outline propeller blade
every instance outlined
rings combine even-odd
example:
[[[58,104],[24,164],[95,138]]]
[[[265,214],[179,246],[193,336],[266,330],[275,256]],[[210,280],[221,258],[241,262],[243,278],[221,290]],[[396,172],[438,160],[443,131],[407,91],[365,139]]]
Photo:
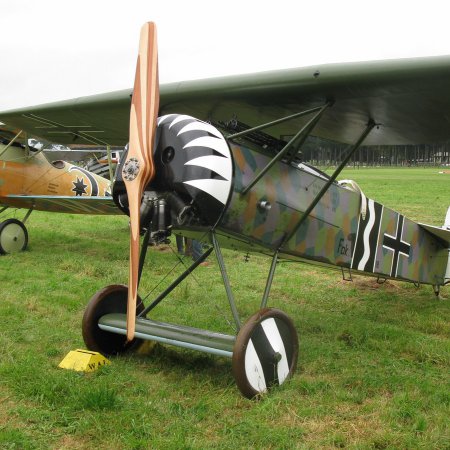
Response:
[[[144,189],[154,176],[155,170],[153,159],[153,149],[159,103],[158,65],[156,27],[154,23],[148,22],[141,29],[139,49],[130,115],[130,131],[128,155],[123,170],[123,177],[128,197],[130,217],[130,249],[129,272],[129,284],[127,306],[127,338],[130,342],[134,338],[135,328],[137,290],[138,284],[140,220],[140,206]]]

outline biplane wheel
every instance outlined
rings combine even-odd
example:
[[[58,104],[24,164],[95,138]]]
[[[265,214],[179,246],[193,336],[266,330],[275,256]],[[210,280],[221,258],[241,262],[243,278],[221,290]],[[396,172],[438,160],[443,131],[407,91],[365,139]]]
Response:
[[[26,228],[24,224],[20,221],[16,219],[8,219],[0,223],[0,254],[5,254],[14,253],[22,251],[27,247],[28,241],[28,233]]]
[[[244,396],[251,399],[265,392],[274,386],[283,384],[293,373],[296,368],[298,353],[298,336],[292,320],[283,312],[277,309],[265,308],[259,311],[248,320],[238,333],[234,347],[232,359],[232,368],[234,377],[239,389]]]
[[[128,343],[126,336],[105,331],[100,329],[98,325],[99,319],[103,316],[110,313],[126,313],[127,309],[127,303],[128,287],[125,285],[109,285],[96,292],[90,300],[85,310],[82,322],[82,332],[84,341],[89,350],[100,352],[105,355],[111,355],[123,353],[131,350],[137,347],[142,341],[139,339],[134,339]],[[144,308],[141,298],[138,295],[136,311],[138,315]]]

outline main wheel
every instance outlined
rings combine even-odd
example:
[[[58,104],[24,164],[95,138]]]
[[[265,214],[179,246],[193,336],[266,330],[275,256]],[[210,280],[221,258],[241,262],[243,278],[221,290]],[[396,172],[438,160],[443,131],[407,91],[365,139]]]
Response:
[[[24,224],[20,221],[16,219],[8,219],[0,223],[0,254],[5,254],[14,253],[22,251],[27,247],[28,239],[28,235],[27,230]]]
[[[253,398],[265,392],[271,387],[282,384],[295,372],[298,355],[298,336],[292,320],[283,312],[277,309],[265,308],[252,315],[238,333],[233,351],[232,364],[233,374],[238,387],[242,394],[248,398]]]
[[[111,355],[123,353],[136,347],[141,343],[141,339],[134,339],[130,342],[127,342],[126,336],[105,331],[100,329],[98,325],[99,319],[103,316],[110,313],[127,313],[127,303],[128,287],[125,285],[109,285],[95,293],[89,302],[84,313],[82,324],[82,332],[84,341],[89,350],[100,352],[105,355]],[[138,295],[136,311],[138,315],[144,308],[141,298]]]

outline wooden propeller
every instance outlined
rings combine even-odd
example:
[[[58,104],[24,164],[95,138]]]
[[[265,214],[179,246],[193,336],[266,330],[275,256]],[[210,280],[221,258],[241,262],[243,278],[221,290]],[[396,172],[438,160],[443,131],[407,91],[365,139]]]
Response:
[[[127,158],[123,170],[123,176],[128,198],[130,217],[130,243],[129,282],[127,306],[127,340],[131,341],[134,337],[135,329],[139,260],[140,212],[141,201],[144,189],[154,176],[155,170],[153,159],[153,148],[156,129],[156,123],[159,106],[158,64],[156,27],[154,23],[148,22],[141,29],[140,40],[134,87],[131,105],[130,117],[129,148]]]

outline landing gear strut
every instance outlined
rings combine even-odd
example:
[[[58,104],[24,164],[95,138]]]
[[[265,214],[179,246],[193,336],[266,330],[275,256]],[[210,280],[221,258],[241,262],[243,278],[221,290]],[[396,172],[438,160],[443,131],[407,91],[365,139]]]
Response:
[[[111,355],[132,349],[141,340],[150,340],[231,358],[233,374],[238,388],[244,396],[251,399],[259,396],[275,386],[281,385],[291,377],[295,370],[298,356],[298,337],[292,320],[282,311],[265,307],[274,274],[277,254],[274,257],[263,298],[261,309],[251,317],[241,326],[240,320],[217,239],[213,231],[209,238],[213,246],[201,258],[195,262],[162,293],[145,308],[138,297],[137,316],[135,326],[135,338],[130,344],[126,342],[127,324],[126,304],[127,294],[127,287],[122,285],[107,286],[95,294],[88,305],[83,318],[83,336],[88,349]],[[214,250],[217,257],[230,307],[237,331],[235,335],[226,334],[180,325],[151,320],[146,316]]]

